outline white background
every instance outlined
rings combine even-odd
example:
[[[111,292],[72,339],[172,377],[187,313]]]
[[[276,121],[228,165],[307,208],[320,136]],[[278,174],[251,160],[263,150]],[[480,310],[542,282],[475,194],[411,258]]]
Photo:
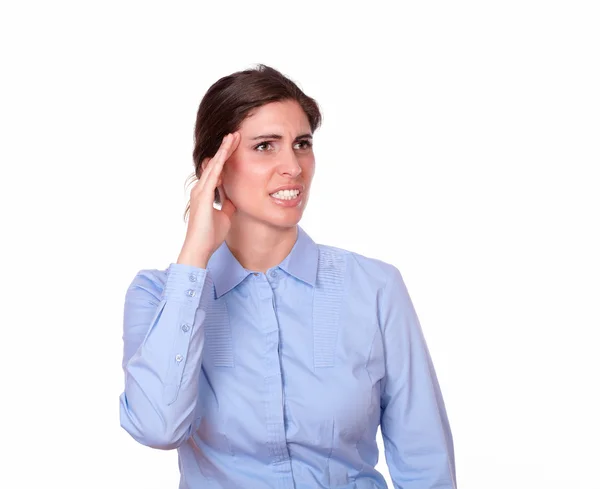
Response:
[[[303,2],[4,2],[0,8],[1,96],[0,117],[2,240],[2,337],[1,344],[3,457],[0,487],[124,488],[165,489],[178,487],[177,453],[141,447],[119,426],[118,397],[122,390],[121,341],[124,292],[139,268],[164,268],[177,259],[185,233],[185,179],[192,171],[193,126],[198,105],[207,88],[222,76],[266,62],[290,77],[321,104],[324,125],[315,133],[316,173],[308,207],[301,224],[315,240],[390,262],[400,268],[420,318],[439,377],[454,436],[458,483],[460,489],[599,489],[600,423],[598,331],[600,326],[600,179],[600,15],[597,1],[498,1],[319,3]],[[382,450],[378,468],[388,476]]]

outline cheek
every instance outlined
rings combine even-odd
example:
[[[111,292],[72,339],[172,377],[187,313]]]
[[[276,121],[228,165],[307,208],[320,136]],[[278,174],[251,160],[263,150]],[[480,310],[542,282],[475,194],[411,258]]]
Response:
[[[313,156],[312,158],[308,159],[302,163],[302,169],[304,174],[306,178],[310,178],[314,175],[315,169],[315,160]]]
[[[222,177],[225,190],[231,196],[238,199],[244,199],[245,196],[255,196],[257,192],[264,190],[265,185],[266,173],[264,170],[264,165],[260,166],[247,160],[233,162],[227,168],[227,170],[223,169]]]

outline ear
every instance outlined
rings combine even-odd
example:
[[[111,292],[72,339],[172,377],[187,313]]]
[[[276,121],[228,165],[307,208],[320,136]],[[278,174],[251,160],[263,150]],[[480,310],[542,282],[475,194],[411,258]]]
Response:
[[[222,203],[225,200],[223,199],[228,199],[228,198],[222,185],[219,184],[217,187],[221,200]]]

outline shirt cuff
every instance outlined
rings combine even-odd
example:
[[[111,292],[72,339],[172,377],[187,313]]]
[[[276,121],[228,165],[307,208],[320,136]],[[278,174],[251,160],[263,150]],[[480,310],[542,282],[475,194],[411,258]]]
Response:
[[[167,277],[165,286],[162,293],[162,299],[173,300],[198,304],[200,295],[207,275],[207,269],[185,264],[171,263],[167,269]]]

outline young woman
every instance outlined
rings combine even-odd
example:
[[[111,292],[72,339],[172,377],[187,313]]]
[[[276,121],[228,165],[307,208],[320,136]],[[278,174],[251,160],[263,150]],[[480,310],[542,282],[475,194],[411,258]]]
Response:
[[[321,121],[319,107],[295,83],[271,67],[262,65],[219,79],[204,95],[196,117],[194,158],[196,182],[191,192],[187,233],[178,259],[164,270],[150,269],[138,271],[126,293],[124,309],[124,357],[125,387],[120,399],[120,423],[136,441],[153,448],[179,450],[180,489],[246,489],[387,488],[384,478],[374,467],[379,459],[375,435],[380,424],[390,473],[396,489],[448,489],[456,487],[453,440],[440,388],[419,321],[401,275],[394,265],[338,248],[315,243],[298,224],[308,201],[315,168],[312,138]],[[332,181],[331,191],[343,195]]]

